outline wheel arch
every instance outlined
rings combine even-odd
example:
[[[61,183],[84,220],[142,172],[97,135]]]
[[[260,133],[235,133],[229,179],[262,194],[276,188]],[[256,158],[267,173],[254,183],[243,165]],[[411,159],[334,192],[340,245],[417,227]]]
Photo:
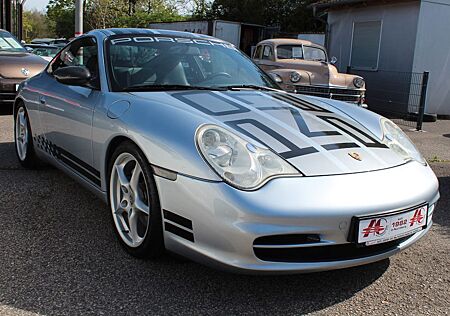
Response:
[[[26,110],[26,105],[23,99],[19,97],[17,97],[14,102],[13,105],[13,117],[17,116],[16,115],[16,112],[19,105],[22,104],[25,108]]]
[[[134,141],[129,137],[122,135],[118,135],[113,138],[110,141],[108,145],[105,153],[104,170],[105,174],[105,178],[108,179],[109,177],[108,170],[110,162],[111,157],[114,152],[119,145],[125,142],[131,142],[138,146],[135,141]]]

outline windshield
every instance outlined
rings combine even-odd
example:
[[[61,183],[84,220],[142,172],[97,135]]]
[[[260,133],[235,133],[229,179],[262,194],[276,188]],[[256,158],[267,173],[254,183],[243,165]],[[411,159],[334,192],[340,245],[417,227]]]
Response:
[[[304,59],[306,60],[323,61],[327,62],[327,58],[324,50],[320,49],[320,48],[308,46],[304,46]]]
[[[24,52],[26,51],[22,45],[9,33],[4,31],[0,31],[0,51],[17,52]]]
[[[277,48],[277,59],[300,59],[316,61],[327,61],[327,59],[325,51],[317,47],[308,46],[302,45],[278,45]]]
[[[110,83],[113,91],[123,91],[141,87],[145,90],[153,91],[152,87],[177,86],[187,86],[208,88],[236,86],[257,86],[273,88],[277,88],[273,81],[250,60],[230,44],[201,39],[141,36],[122,36],[108,39],[106,46],[108,59],[107,63]]]

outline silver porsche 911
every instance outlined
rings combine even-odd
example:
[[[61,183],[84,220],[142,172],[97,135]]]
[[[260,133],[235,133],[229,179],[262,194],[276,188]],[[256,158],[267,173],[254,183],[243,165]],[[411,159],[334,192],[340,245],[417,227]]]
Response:
[[[208,36],[181,32],[140,29],[110,29],[93,31],[74,40],[59,53],[42,73],[22,83],[15,104],[15,140],[18,159],[26,167],[33,168],[42,160],[55,164],[108,202],[118,239],[128,252],[139,257],[156,257],[167,250],[209,265],[243,273],[287,273],[328,270],[365,264],[386,258],[415,243],[429,231],[435,206],[439,196],[437,179],[427,163],[408,138],[394,123],[371,112],[339,101],[291,94],[281,91],[271,79],[231,44]]]

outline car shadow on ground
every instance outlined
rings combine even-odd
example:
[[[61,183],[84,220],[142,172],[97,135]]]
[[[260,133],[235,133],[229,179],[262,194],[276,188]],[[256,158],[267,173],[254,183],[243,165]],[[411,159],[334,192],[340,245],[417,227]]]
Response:
[[[433,221],[444,229],[444,233],[450,236],[450,198],[449,200],[450,194],[450,176],[443,176],[438,178],[440,187],[439,186],[440,196],[441,196],[439,201],[435,212],[433,216]]]
[[[362,267],[312,274],[280,276],[256,276],[236,275],[214,270],[193,262],[177,260],[167,255],[157,260],[139,260],[127,255],[114,238],[109,210],[104,203],[59,171],[51,168],[34,171],[4,168],[0,172],[0,232],[0,304],[19,309],[44,314],[164,314],[235,314],[244,312],[252,314],[302,314],[320,310],[348,299],[363,289],[371,285],[387,271],[390,261],[386,260]],[[12,143],[0,143],[0,152],[11,150]]]

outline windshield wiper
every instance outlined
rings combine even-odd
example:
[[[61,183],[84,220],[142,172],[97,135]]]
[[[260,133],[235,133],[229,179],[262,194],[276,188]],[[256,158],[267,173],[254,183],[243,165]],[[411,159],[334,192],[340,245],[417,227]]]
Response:
[[[226,89],[218,87],[212,87],[196,86],[186,85],[164,84],[149,84],[147,85],[135,85],[124,88],[121,90],[122,92],[143,91],[155,91],[178,90],[198,90],[219,91],[225,91]]]
[[[236,85],[220,86],[219,88],[230,90],[235,90],[248,89],[266,91],[280,91],[279,89],[263,86],[248,84],[244,84],[240,85]]]

